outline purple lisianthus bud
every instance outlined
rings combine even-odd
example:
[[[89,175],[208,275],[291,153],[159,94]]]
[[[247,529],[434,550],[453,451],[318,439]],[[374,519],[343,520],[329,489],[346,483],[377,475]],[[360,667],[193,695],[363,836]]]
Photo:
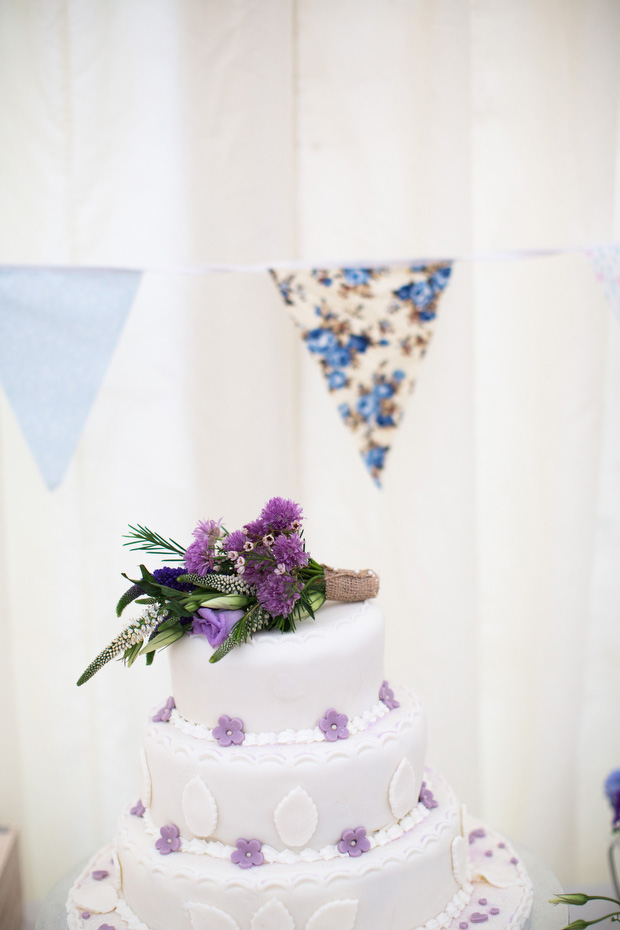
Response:
[[[244,610],[218,610],[202,607],[194,614],[191,632],[195,635],[205,635],[210,645],[214,648],[222,644],[227,638],[235,624],[244,614]]]

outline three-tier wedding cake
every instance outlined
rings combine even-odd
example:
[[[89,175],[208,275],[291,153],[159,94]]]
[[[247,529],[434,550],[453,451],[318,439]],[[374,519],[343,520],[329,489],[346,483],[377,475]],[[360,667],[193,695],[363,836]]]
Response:
[[[484,825],[469,819],[443,778],[425,766],[426,730],[424,716],[417,699],[385,681],[383,665],[384,627],[382,615],[371,600],[350,603],[329,602],[291,633],[267,627],[214,665],[210,660],[229,632],[220,616],[209,616],[211,636],[181,634],[169,647],[172,696],[155,709],[146,727],[141,755],[142,782],[139,799],[123,814],[115,840],[93,858],[72,888],[67,905],[70,930],[425,930],[464,929],[481,922],[496,930],[518,930],[526,923],[531,905],[531,884],[510,843]]]

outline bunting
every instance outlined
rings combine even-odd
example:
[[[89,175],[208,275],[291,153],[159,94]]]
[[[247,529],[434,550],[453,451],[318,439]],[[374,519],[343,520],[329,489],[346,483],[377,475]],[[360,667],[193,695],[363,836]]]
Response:
[[[450,278],[452,267],[450,261],[399,268],[356,268],[299,270],[290,272],[273,269],[271,273],[311,355],[319,365],[342,420],[352,433],[367,469],[379,486],[395,432],[402,418],[406,401],[415,385],[419,365],[431,340],[439,300]]]
[[[587,249],[586,253],[592,265],[596,277],[599,282],[615,316],[620,322],[620,243],[608,243],[603,245],[595,246]]]
[[[140,271],[75,269],[20,268],[0,268],[0,380],[35,460],[48,487],[52,490],[59,485],[67,469],[135,297],[142,275]]]

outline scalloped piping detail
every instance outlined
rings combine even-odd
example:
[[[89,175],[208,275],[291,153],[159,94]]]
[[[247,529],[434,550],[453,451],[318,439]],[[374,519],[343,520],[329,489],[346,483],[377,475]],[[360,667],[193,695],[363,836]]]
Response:
[[[266,863],[286,864],[307,863],[323,861],[330,861],[335,859],[348,860],[348,856],[338,851],[337,844],[329,844],[317,850],[310,847],[297,851],[289,849],[280,851],[264,843],[261,850]],[[430,812],[420,801],[413,810],[396,823],[369,834],[370,848],[383,847],[396,840],[426,820]],[[235,847],[218,841],[195,838],[188,840],[182,837],[180,851],[197,855],[207,855],[217,859],[229,860]],[[438,834],[449,821],[446,816],[433,825],[433,830],[425,837],[419,847],[423,849],[437,837],[432,834]],[[143,817],[145,832],[154,841],[159,838],[160,832],[154,823],[148,810]],[[444,807],[449,808],[449,801]]]
[[[323,752],[319,755],[314,755],[309,752],[292,758],[286,754],[278,755],[276,744],[273,752],[264,756],[244,752],[247,740],[241,746],[223,750],[215,740],[204,742],[202,748],[196,749],[196,745],[179,742],[166,728],[147,728],[147,736],[153,743],[162,745],[166,750],[199,762],[220,761],[225,757],[227,764],[249,764],[253,766],[265,764],[275,764],[288,767],[306,764],[323,765],[339,758],[345,759],[358,757],[368,751],[376,752],[378,745],[384,746],[401,738],[402,734],[416,729],[418,718],[408,714],[394,719],[392,728],[386,729],[377,737],[368,736],[365,740],[341,740],[331,743],[325,742],[327,752]],[[311,745],[302,743],[290,743],[288,745]],[[266,743],[264,748],[274,744]]]
[[[313,728],[298,730],[287,729],[279,732],[250,732],[245,734],[244,746],[307,744],[327,741],[324,732],[317,726]],[[203,725],[193,723],[180,715],[178,711],[173,709],[169,722],[179,731],[196,739],[216,743],[218,742],[213,735],[213,730]],[[350,735],[362,732],[391,712],[384,703],[379,701],[370,709],[351,719],[347,725]],[[414,715],[419,714],[419,705],[416,701],[410,712]]]
[[[314,622],[309,619],[302,621],[295,635],[287,639],[287,646],[291,645],[295,648],[302,648],[310,639],[332,639],[335,631],[342,627],[356,623],[360,615],[367,612],[373,606],[367,601],[357,603],[354,608],[350,603],[350,608],[343,617],[331,620],[322,628],[316,626]],[[271,649],[276,644],[281,642],[281,635],[271,637],[267,634],[254,638],[250,638],[244,648]]]

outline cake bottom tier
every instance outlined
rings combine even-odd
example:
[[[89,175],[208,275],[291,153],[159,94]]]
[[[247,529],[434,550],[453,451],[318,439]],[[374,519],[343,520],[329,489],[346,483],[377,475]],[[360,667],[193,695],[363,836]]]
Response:
[[[461,836],[461,816],[457,806],[444,800],[418,825],[396,838],[357,857],[344,856],[316,862],[294,861],[241,869],[227,859],[180,850],[164,856],[155,848],[150,830],[140,817],[124,817],[115,846],[105,848],[91,861],[72,889],[67,906],[70,930],[281,930],[457,930],[487,922],[490,930],[518,930],[525,925],[531,906],[531,883],[509,844],[498,835],[476,822],[466,824],[467,838]]]

